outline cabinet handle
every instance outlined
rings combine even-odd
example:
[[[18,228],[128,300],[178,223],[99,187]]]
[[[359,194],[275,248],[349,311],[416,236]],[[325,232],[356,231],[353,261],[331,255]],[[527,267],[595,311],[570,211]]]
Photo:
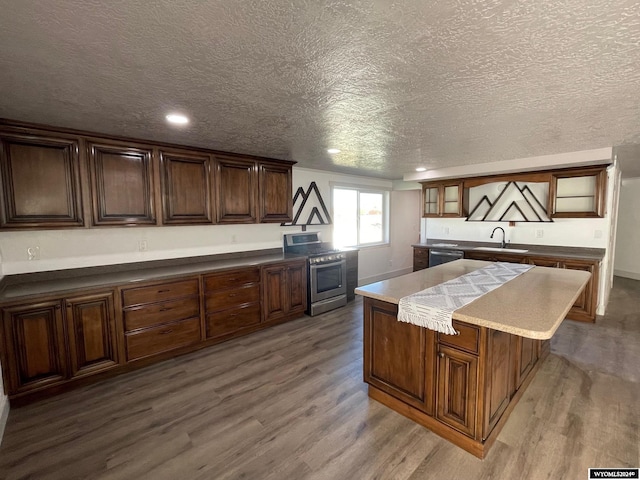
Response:
[[[171,329],[167,329],[162,331],[161,330],[160,334],[163,335],[172,333],[174,331]]]
[[[172,291],[169,289],[161,289],[163,290],[159,290],[158,293],[166,293]]]
[[[442,352],[439,352],[438,354],[440,358],[444,358],[445,356],[446,355]]]
[[[231,293],[227,296],[229,297],[233,297],[237,296],[237,293]]]
[[[163,307],[158,311],[163,312],[168,311],[172,309],[171,307]]]
[[[59,305],[58,303],[55,307],[55,309],[59,310],[60,309],[61,309],[60,303]]]

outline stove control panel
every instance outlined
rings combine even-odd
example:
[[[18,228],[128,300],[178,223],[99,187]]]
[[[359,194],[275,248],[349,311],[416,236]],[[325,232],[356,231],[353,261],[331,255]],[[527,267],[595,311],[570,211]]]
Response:
[[[316,264],[330,263],[334,262],[338,262],[345,259],[346,255],[343,253],[333,253],[329,254],[325,254],[309,257],[309,264],[313,265]]]

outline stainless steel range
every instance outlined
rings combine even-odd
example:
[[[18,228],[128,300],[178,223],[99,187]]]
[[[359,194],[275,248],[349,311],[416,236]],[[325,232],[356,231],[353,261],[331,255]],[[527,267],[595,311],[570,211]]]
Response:
[[[319,232],[302,232],[298,233],[284,234],[284,252],[304,255],[308,257],[307,265],[308,271],[308,306],[307,313],[312,316],[320,314],[347,304],[346,273],[346,254],[333,248],[330,243],[322,243]]]

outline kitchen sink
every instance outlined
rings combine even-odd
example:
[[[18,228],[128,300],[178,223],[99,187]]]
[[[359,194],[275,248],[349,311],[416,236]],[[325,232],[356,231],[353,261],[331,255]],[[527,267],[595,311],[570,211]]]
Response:
[[[485,251],[495,252],[514,253],[525,253],[529,251],[525,249],[498,248],[500,247],[474,247],[474,250]]]

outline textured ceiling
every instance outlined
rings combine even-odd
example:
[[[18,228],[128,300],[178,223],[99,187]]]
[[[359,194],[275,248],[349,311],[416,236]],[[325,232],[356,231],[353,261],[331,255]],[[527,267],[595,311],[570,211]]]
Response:
[[[179,0],[0,0],[0,117],[299,161],[299,166],[398,179],[418,166],[436,168],[640,143],[640,3],[599,0],[492,1],[488,0],[433,1],[225,0],[213,1]],[[174,110],[186,113],[193,121],[185,128],[169,127],[163,115]],[[342,153],[330,156],[326,148],[341,148]]]

